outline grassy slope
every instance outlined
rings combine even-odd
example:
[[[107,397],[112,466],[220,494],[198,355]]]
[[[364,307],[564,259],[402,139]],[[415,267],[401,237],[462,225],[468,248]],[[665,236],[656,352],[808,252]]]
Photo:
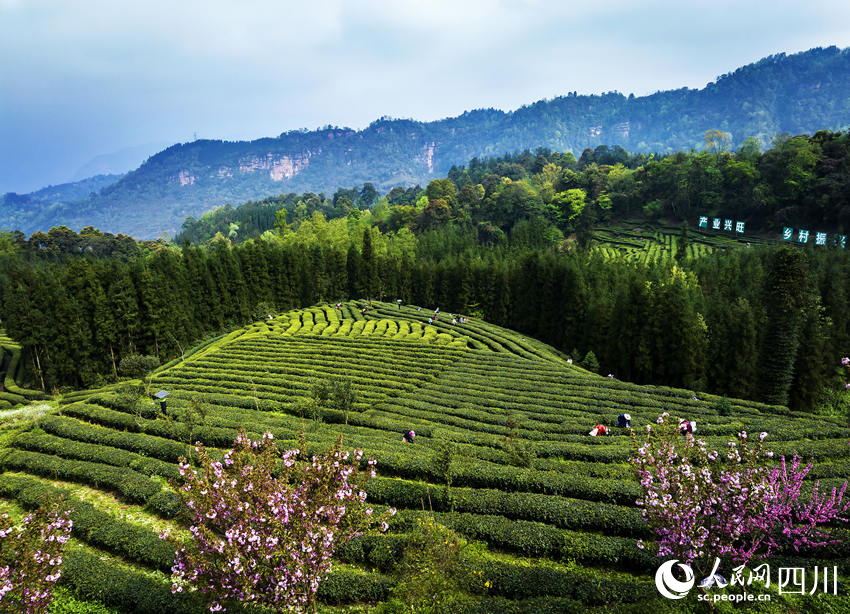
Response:
[[[212,408],[205,425],[191,435],[213,446],[226,446],[240,426],[255,434],[270,429],[285,443],[294,442],[299,429],[305,430],[312,449],[326,448],[342,432],[348,447],[361,447],[378,459],[380,476],[370,484],[370,502],[401,508],[389,535],[359,540],[341,550],[341,563],[321,593],[326,604],[375,601],[386,595],[393,556],[422,508],[431,506],[441,522],[487,547],[471,549],[465,565],[478,578],[467,586],[485,611],[565,611],[588,607],[644,612],[649,600],[662,610],[673,605],[659,602],[651,578],[657,563],[633,545],[645,529],[632,503],[639,491],[626,462],[631,450],[628,434],[616,429],[611,437],[592,439],[585,434],[595,423],[613,424],[618,413],[629,412],[637,428],[655,419],[661,411],[698,420],[700,433],[716,446],[740,430],[767,431],[777,453],[798,452],[817,459],[814,475],[830,485],[850,473],[850,446],[846,446],[847,430],[839,420],[813,419],[749,401],[734,401],[730,417],[714,413],[715,397],[661,387],[639,386],[596,376],[568,363],[557,351],[531,338],[475,320],[464,326],[451,326],[448,313],[429,326],[431,311],[378,303],[364,315],[350,302],[340,311],[326,306],[291,312],[221,337],[157,371],[151,387],[169,389],[168,410],[176,416],[192,397],[203,398]],[[46,487],[60,488],[81,514],[66,581],[84,595],[139,612],[194,611],[195,605],[169,597],[166,574],[171,562],[155,535],[169,520],[162,487],[187,439],[182,423],[158,419],[154,404],[133,416],[109,390],[61,406],[61,414],[41,417],[40,429],[14,438],[5,454],[0,496],[31,506]],[[308,396],[310,377],[350,377],[359,398],[346,426],[340,413],[327,408],[323,424],[298,416],[299,403]],[[455,442],[458,452],[453,490],[453,512],[432,460],[436,445],[445,440]],[[511,466],[502,448],[508,415],[518,422],[518,434],[537,454],[531,468]],[[847,545],[818,554],[830,566],[847,557]],[[815,607],[785,599],[769,611]],[[146,601],[132,598],[139,585],[160,597]],[[418,433],[415,445],[403,444],[400,434],[412,428]],[[96,579],[112,569],[122,572],[104,585]],[[101,548],[117,560],[104,569]],[[789,558],[788,562],[810,567],[812,562]],[[680,608],[696,607],[692,595]]]

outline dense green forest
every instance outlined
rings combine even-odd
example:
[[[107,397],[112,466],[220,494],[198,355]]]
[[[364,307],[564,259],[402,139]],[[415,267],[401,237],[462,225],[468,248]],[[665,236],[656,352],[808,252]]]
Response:
[[[382,298],[474,315],[539,338],[580,360],[592,351],[600,370],[634,382],[672,385],[807,409],[827,402],[837,360],[850,346],[850,261],[845,250],[796,244],[783,248],[723,249],[701,256],[640,262],[611,260],[593,248],[593,230],[614,218],[692,219],[701,214],[729,216],[764,229],[815,223],[820,230],[838,232],[849,226],[850,134],[820,132],[811,137],[782,137],[764,154],[751,142],[734,154],[725,151],[723,133],[706,134],[706,151],[655,158],[629,154],[620,147],[586,150],[579,159],[547,150],[473,161],[420,188],[395,188],[383,197],[373,185],[338,190],[330,199],[320,194],[289,195],[220,209],[184,223],[179,246],[164,240],[141,242],[87,228],[78,234],[64,226],[35,234],[9,233],[0,240],[2,324],[21,345],[31,384],[49,390],[65,386],[89,386],[115,378],[121,358],[139,353],[169,359],[201,338],[259,319],[274,311],[347,298]],[[679,242],[688,241],[687,224]]]
[[[671,262],[649,266],[608,260],[579,248],[564,252],[507,245],[482,247],[471,232],[453,228],[428,231],[418,236],[406,229],[386,235],[362,219],[341,218],[328,222],[318,212],[298,228],[272,240],[250,240],[235,246],[220,238],[208,248],[156,244],[129,258],[33,255],[29,241],[3,257],[3,323],[11,337],[21,342],[33,386],[47,388],[100,384],[113,378],[118,360],[132,354],[154,354],[164,360],[177,355],[196,340],[263,317],[269,312],[349,297],[385,297],[440,310],[473,314],[537,337],[580,359],[592,350],[602,370],[625,380],[682,386],[809,409],[824,399],[824,386],[833,385],[834,366],[849,344],[847,324],[850,319],[850,261],[841,250],[760,249],[724,251],[686,263],[683,269]],[[534,223],[518,222],[511,235],[534,236]]]
[[[638,97],[612,92],[601,95],[579,95],[575,92],[508,112],[492,109],[469,111],[459,116],[426,123],[411,120],[382,118],[362,130],[329,126],[315,131],[300,130],[250,142],[199,141],[175,145],[151,157],[140,167],[88,197],[61,205],[9,194],[0,201],[0,226],[29,233],[63,224],[76,229],[87,225],[144,238],[154,237],[165,231],[176,233],[185,217],[199,214],[213,206],[259,199],[287,191],[331,192],[340,186],[372,182],[380,191],[426,183],[474,157],[484,157],[542,147],[575,154],[604,144],[646,154],[672,154],[678,151],[701,150],[705,131],[715,128],[727,134],[729,147],[748,149],[748,138],[765,148],[777,134],[810,134],[820,129],[847,129],[850,115],[850,50],[828,47],[788,56],[779,54],[741,68],[699,89],[684,88]],[[672,207],[692,205],[689,194],[679,194]],[[786,191],[804,193],[804,187],[793,178]],[[753,178],[741,175],[742,195]],[[714,194],[716,206],[725,195]]]

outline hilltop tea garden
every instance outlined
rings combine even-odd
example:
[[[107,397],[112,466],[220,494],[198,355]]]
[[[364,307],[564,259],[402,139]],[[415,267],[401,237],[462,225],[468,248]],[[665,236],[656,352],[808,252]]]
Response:
[[[361,303],[348,302],[287,312],[204,342],[136,383],[146,394],[127,394],[127,384],[67,394],[37,419],[35,428],[6,437],[0,479],[3,508],[17,518],[40,504],[46,494],[61,494],[73,511],[73,535],[65,554],[61,584],[77,597],[124,612],[185,613],[206,611],[197,593],[171,593],[172,546],[158,537],[165,530],[186,539],[188,529],[174,520],[181,500],[166,484],[178,475],[177,461],[199,440],[214,454],[230,447],[241,428],[254,440],[269,430],[284,450],[298,446],[298,432],[305,433],[308,453],[325,452],[341,433],[345,449],[359,448],[377,460],[378,476],[367,484],[368,502],[378,510],[398,508],[386,534],[357,537],[339,548],[331,575],[318,587],[321,611],[365,611],[392,598],[406,541],[425,523],[434,522],[460,535],[461,600],[451,609],[474,612],[595,612],[702,611],[694,595],[680,603],[660,598],[652,578],[661,560],[636,547],[637,540],[652,538],[634,502],[642,492],[628,460],[634,452],[628,430],[614,427],[618,414],[629,413],[636,430],[654,422],[662,412],[696,421],[709,446],[719,448],[741,431],[770,433],[765,445],[778,456],[798,454],[816,463],[806,479],[809,489],[819,479],[822,488],[839,487],[850,472],[850,451],[845,420],[791,412],[787,408],[663,387],[634,385],[585,371],[560,352],[536,340],[474,318],[454,325],[448,313],[429,324],[432,309],[376,302],[364,314]],[[837,543],[810,553],[782,552],[769,562],[788,567],[839,566],[839,597],[779,595],[771,584],[772,603],[759,605],[762,611],[847,611],[846,562],[850,553],[847,529],[831,528]],[[311,401],[316,381],[350,380],[355,402],[346,410]],[[588,437],[594,424],[609,424],[609,437]],[[4,394],[28,396],[7,376]],[[149,395],[167,390],[165,413]],[[417,434],[411,444],[401,438],[410,429]],[[6,337],[1,345],[15,351]]]

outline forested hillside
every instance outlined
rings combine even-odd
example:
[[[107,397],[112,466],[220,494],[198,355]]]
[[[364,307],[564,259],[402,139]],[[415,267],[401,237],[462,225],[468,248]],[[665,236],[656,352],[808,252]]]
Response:
[[[138,354],[156,355],[164,363],[200,339],[261,318],[276,311],[349,297],[379,297],[479,316],[536,337],[596,369],[630,381],[692,388],[806,409],[831,401],[837,360],[850,344],[850,260],[841,249],[754,248],[717,251],[699,258],[638,263],[611,259],[591,249],[547,247],[547,228],[536,220],[519,221],[510,232],[514,243],[482,245],[471,229],[447,227],[416,235],[406,228],[386,234],[371,224],[369,213],[328,221],[317,212],[293,230],[236,245],[221,237],[206,247],[178,247],[161,242],[138,246],[135,255],[118,240],[100,237],[101,258],[86,250],[67,253],[32,242],[7,243],[2,264],[2,315],[8,335],[21,343],[28,376],[18,383],[44,389],[107,383],[115,378],[121,359]],[[109,245],[119,250],[110,257]]]
[[[521,220],[541,220],[554,244],[562,234],[575,234],[581,244],[589,242],[593,226],[624,220],[668,221],[696,226],[701,215],[743,221],[747,233],[780,237],[783,226],[817,229],[832,235],[850,229],[850,133],[817,132],[813,136],[779,137],[773,147],[762,153],[752,139],[733,154],[725,150],[725,135],[711,130],[705,135],[703,151],[657,157],[629,153],[619,146],[588,149],[577,159],[570,153],[559,153],[544,149],[494,158],[474,159],[466,166],[452,167],[446,179],[433,179],[426,187],[394,188],[382,199],[373,184],[338,189],[330,196],[312,193],[282,195],[233,207],[221,207],[184,222],[175,242],[204,243],[219,233],[234,241],[242,241],[290,223],[296,226],[318,211],[327,218],[357,215],[370,208],[373,221],[385,232],[406,228],[418,232],[450,226],[475,228],[482,242],[499,244]]]
[[[764,148],[777,133],[810,134],[822,129],[842,129],[850,125],[850,51],[831,47],[788,56],[780,53],[734,71],[698,90],[684,88],[636,98],[615,92],[590,96],[573,93],[506,112],[491,109],[466,112],[460,116],[427,123],[383,118],[361,130],[333,127],[312,131],[296,131],[250,142],[197,141],[170,147],[153,157],[118,182],[81,201],[51,208],[7,198],[0,217],[0,225],[29,233],[62,224],[77,228],[93,225],[107,231],[129,233],[139,237],[157,236],[162,231],[177,232],[183,219],[228,202],[237,203],[292,191],[332,192],[340,186],[371,183],[380,191],[427,182],[474,157],[491,156],[540,147],[579,154],[586,148],[618,145],[630,151],[661,154],[702,148],[705,131],[715,128],[729,135],[728,144],[735,149],[752,136]]]
[[[67,203],[82,201],[104,188],[120,180],[123,175],[104,174],[91,177],[78,181],[46,187],[28,194],[8,193],[0,196],[0,228],[13,229],[34,229],[51,227],[40,225],[49,221],[55,210],[65,210]]]
[[[813,136],[780,139],[775,147],[761,154],[752,142],[733,155],[722,148],[722,135],[709,134],[707,151],[654,158],[601,146],[579,157],[545,151],[469,162],[423,188],[395,189],[383,198],[373,185],[337,190],[332,196],[293,194],[215,211],[184,223],[179,246],[165,241],[140,242],[87,227],[79,234],[63,226],[27,238],[20,232],[0,237],[0,314],[9,335],[23,345],[19,383],[45,389],[103,383],[116,377],[121,359],[143,353],[167,360],[200,339],[280,310],[346,298],[381,297],[482,315],[489,321],[533,335],[580,359],[592,352],[599,369],[636,382],[680,386],[807,409],[829,403],[835,364],[850,343],[850,259],[842,248],[794,242],[777,252],[782,224],[828,231],[833,238],[850,225],[850,134],[819,132]],[[773,228],[773,240],[744,233],[737,244],[728,233],[694,229],[699,214],[742,219],[749,230]],[[636,260],[624,254],[654,234],[662,243]],[[657,235],[653,221],[680,218],[692,223]],[[637,218],[628,231],[613,224],[621,218]]]

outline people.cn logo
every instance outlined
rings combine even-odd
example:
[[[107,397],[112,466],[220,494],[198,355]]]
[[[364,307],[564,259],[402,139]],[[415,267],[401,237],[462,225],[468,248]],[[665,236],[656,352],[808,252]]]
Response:
[[[676,600],[684,598],[695,584],[694,572],[688,564],[678,563],[678,559],[673,559],[662,564],[658,569],[655,575],[655,580],[656,586],[660,594],[666,598]],[[685,575],[685,581],[678,581],[673,574],[673,568],[677,563]]]

